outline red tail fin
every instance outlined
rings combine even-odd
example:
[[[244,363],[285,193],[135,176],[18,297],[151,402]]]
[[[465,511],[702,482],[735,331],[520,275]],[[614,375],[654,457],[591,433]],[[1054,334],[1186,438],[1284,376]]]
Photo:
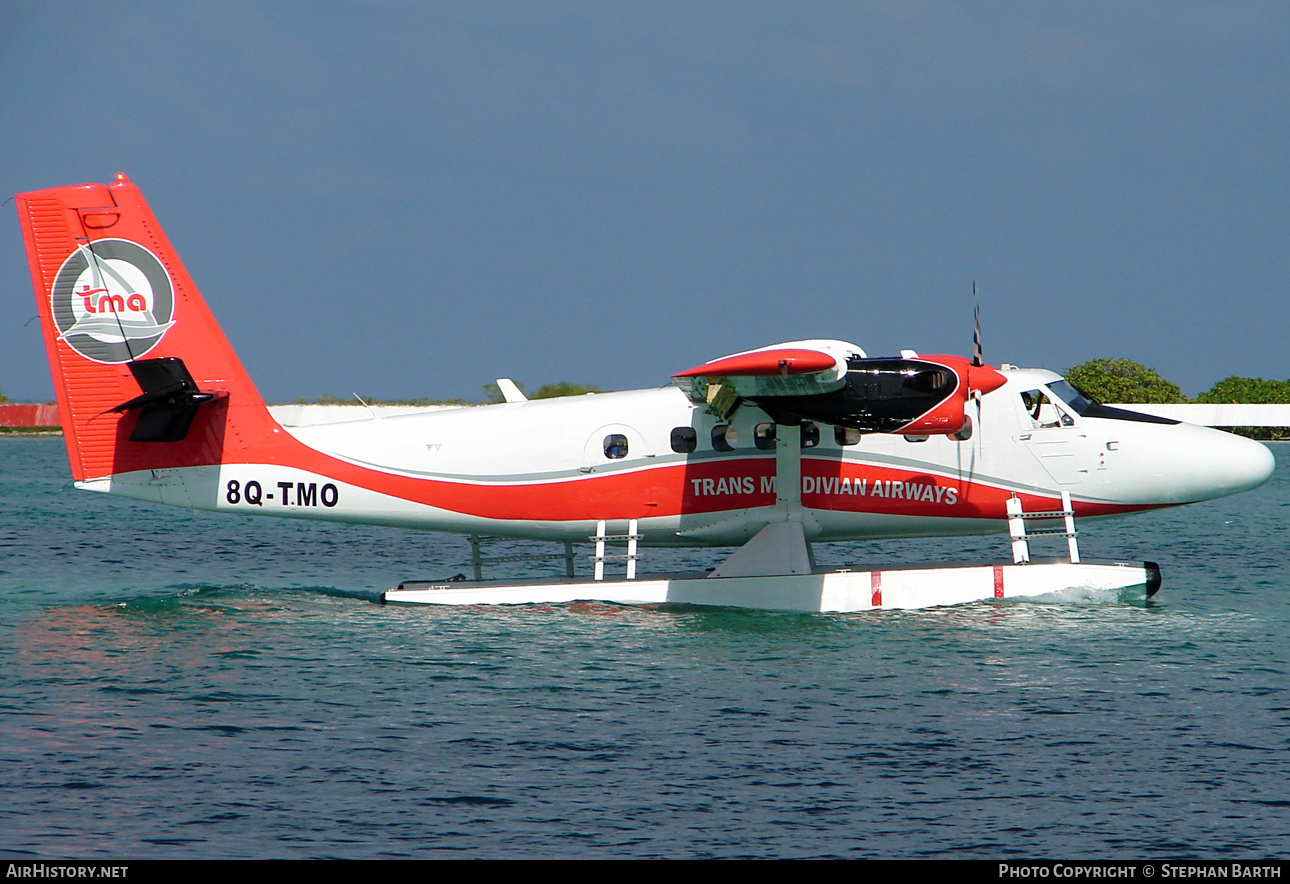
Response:
[[[136,186],[121,175],[112,185],[88,184],[18,194],[16,198],[73,476],[78,482],[131,471],[235,462],[244,459],[248,449],[277,426]]]

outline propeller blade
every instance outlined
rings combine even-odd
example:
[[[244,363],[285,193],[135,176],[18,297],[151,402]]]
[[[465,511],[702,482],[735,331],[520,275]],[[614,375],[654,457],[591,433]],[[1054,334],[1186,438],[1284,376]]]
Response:
[[[974,311],[974,344],[972,366],[979,366],[983,365],[983,354],[981,341],[979,311],[979,304],[977,296],[976,284],[974,280],[973,285]]]

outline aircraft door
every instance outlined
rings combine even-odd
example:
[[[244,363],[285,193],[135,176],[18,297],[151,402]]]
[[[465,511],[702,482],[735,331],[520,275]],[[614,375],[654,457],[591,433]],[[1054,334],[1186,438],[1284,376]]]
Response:
[[[647,445],[643,436],[633,427],[619,423],[603,425],[586,439],[580,473],[602,476],[622,476],[628,487],[627,498],[622,498],[623,488],[619,487],[619,494],[610,496],[619,500],[595,516],[609,521],[647,517],[655,514],[659,499],[658,470],[649,469],[655,454]],[[626,522],[610,526],[610,534],[628,530]]]
[[[1024,411],[1023,426],[1029,424],[1030,432],[1022,431],[1016,439],[1025,446],[1049,475],[1060,485],[1072,485],[1088,482],[1090,474],[1090,442],[1071,409],[1041,387],[1020,393],[1019,405]]]

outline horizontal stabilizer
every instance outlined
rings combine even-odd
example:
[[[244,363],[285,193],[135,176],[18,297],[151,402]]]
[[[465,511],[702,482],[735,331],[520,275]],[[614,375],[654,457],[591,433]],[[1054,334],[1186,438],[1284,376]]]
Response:
[[[199,407],[227,395],[221,392],[201,392],[180,358],[172,357],[131,361],[128,366],[144,393],[112,409],[115,414],[141,409],[139,418],[130,436],[130,442],[178,442],[185,438]]]

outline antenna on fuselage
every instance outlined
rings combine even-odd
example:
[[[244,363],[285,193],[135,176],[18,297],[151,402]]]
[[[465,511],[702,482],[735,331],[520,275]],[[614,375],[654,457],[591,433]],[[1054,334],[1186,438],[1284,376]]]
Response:
[[[352,393],[353,397],[361,404],[368,409],[372,415],[374,420],[379,420],[381,416],[372,406],[356,393]]]

